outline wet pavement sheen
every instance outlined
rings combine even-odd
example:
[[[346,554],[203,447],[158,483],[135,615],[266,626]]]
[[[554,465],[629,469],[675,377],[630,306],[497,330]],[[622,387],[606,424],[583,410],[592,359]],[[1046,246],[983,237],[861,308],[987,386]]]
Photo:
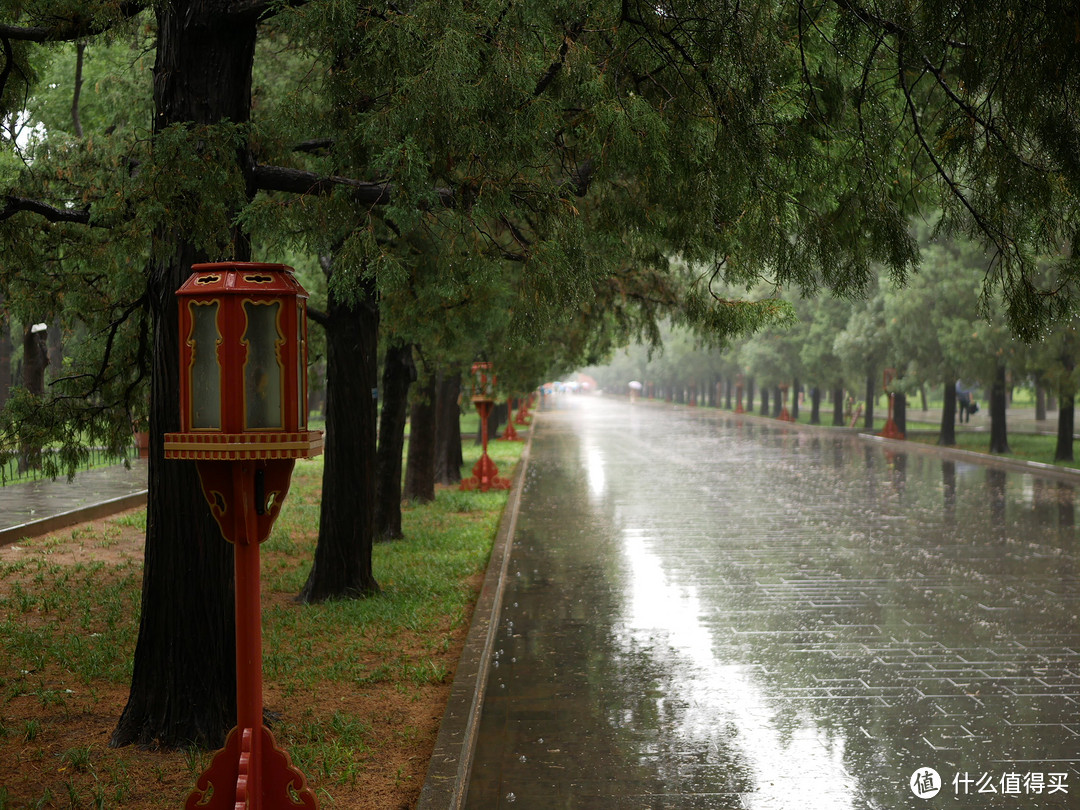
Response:
[[[919,453],[896,453],[852,435],[791,428],[716,411],[567,396],[537,420],[466,808],[746,808],[750,810],[953,807],[1080,808],[1080,553],[1076,524],[1077,493],[1071,485]]]

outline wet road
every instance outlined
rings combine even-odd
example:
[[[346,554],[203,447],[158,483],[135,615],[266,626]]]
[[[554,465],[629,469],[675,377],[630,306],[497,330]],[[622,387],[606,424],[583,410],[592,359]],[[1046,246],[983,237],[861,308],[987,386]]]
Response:
[[[704,409],[675,409],[590,398],[566,398],[538,419],[466,807],[473,808],[729,808],[813,810],[940,807],[1080,808],[1080,546],[1075,525],[1077,492],[1066,484],[917,453],[894,454],[854,436],[799,430]]]

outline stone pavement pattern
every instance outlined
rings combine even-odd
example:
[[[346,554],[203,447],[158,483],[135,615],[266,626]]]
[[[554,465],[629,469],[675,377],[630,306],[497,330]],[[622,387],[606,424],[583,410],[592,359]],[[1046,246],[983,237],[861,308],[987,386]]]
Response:
[[[1080,808],[1080,552],[1076,524],[1077,491],[1067,484],[918,453],[897,453],[850,435],[801,430],[713,411],[567,396],[537,420],[466,808],[794,808]],[[929,767],[940,774],[937,798],[917,797],[908,782]]]

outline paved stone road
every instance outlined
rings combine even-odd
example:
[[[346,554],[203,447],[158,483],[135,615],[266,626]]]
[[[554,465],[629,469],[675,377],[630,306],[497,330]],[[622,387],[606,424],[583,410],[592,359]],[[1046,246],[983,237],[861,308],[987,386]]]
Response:
[[[471,808],[791,808],[1080,808],[1080,546],[1075,523],[1077,494],[1070,485],[918,453],[893,453],[853,436],[794,429],[708,410],[647,405],[571,397],[538,418],[467,804]]]
[[[135,458],[127,469],[121,464],[79,471],[72,482],[62,478],[13,483],[0,488],[0,531],[35,521],[96,505],[106,501],[144,491],[147,486],[147,461]]]

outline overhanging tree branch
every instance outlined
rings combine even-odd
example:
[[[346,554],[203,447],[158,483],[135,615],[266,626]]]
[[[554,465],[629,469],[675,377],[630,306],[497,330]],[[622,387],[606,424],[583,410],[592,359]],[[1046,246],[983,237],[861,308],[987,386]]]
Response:
[[[38,214],[51,222],[92,225],[89,208],[58,208],[40,201],[11,195],[7,195],[2,198],[5,205],[0,210],[0,221],[6,220],[18,213],[25,211]]]
[[[368,205],[387,205],[391,203],[393,194],[393,185],[388,182],[378,182],[362,181],[340,176],[327,176],[303,170],[275,166],[257,165],[254,170],[254,179],[256,188],[266,191],[279,191],[303,194],[327,195],[337,186],[343,186],[350,189],[358,202]],[[453,189],[437,188],[434,191],[439,203],[446,207],[454,207],[456,194]]]

